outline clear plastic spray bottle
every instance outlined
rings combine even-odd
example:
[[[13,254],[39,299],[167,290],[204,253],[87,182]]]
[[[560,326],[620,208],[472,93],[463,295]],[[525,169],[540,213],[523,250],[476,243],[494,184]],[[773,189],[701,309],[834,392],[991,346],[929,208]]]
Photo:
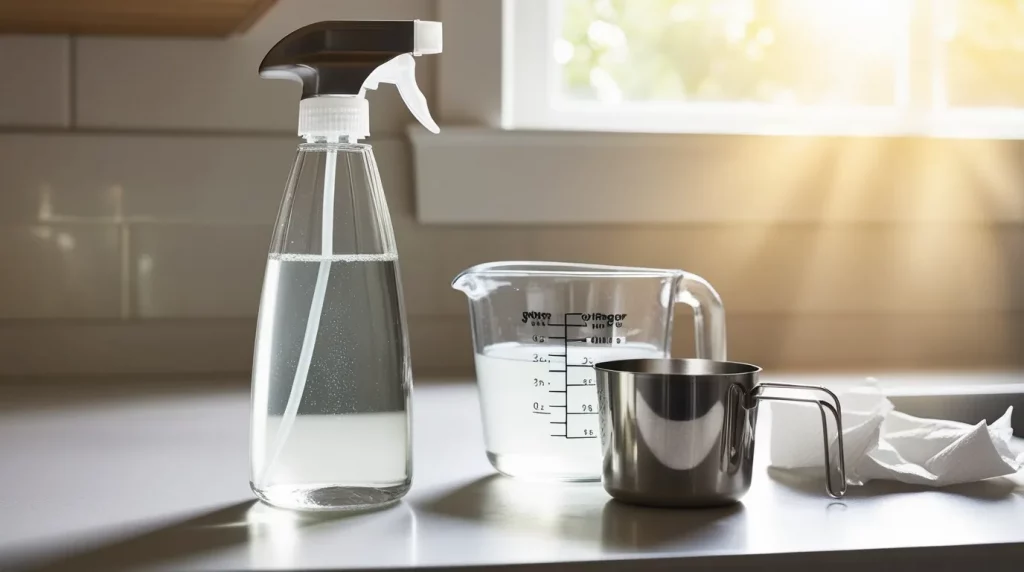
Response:
[[[441,23],[419,21],[319,22],[291,33],[273,47],[260,65],[261,77],[296,80],[302,84],[298,133],[304,140],[298,148],[275,225],[264,281],[254,354],[251,420],[251,487],[260,500],[279,507],[307,510],[339,510],[367,508],[397,502],[411,485],[410,361],[395,239],[372,147],[357,142],[369,135],[369,109],[365,94],[382,83],[395,84],[412,114],[432,132],[438,131],[415,80],[413,56],[441,52]]]

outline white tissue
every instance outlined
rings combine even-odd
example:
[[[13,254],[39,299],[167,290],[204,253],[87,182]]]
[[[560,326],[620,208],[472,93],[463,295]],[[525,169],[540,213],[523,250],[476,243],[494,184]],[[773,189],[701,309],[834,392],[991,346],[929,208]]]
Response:
[[[940,487],[1018,473],[1024,463],[1024,453],[1015,458],[1010,449],[1012,407],[989,427],[984,420],[973,426],[952,421],[917,418],[895,411],[892,404],[875,385],[867,385],[840,393],[847,478],[848,484],[859,485],[874,479],[892,480],[913,484]],[[820,425],[820,414],[817,408],[787,402],[771,402],[770,466],[783,469],[822,468],[824,456]],[[830,421],[831,451],[836,451],[835,427]]]

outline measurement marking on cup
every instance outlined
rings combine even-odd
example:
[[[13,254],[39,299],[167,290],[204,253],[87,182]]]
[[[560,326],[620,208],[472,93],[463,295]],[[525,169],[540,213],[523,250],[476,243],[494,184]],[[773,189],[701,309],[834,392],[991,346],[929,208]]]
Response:
[[[564,382],[564,386],[567,391],[571,384],[569,382],[569,369],[572,367],[582,367],[578,365],[568,363],[568,344],[570,340],[568,333],[568,328],[569,316],[582,316],[582,313],[563,313],[563,345],[565,357]],[[568,403],[568,395],[566,392],[565,403],[562,407],[566,410],[564,419],[566,428],[564,438],[570,439],[568,427],[569,412],[567,407]],[[571,340],[574,341],[580,341],[578,337]],[[582,341],[587,340],[584,337]]]
[[[550,435],[554,438],[577,439],[596,439],[595,430],[584,425],[581,430],[569,431],[570,424],[576,429],[577,422],[569,422],[569,415],[598,415],[592,404],[572,405],[575,411],[569,411],[569,387],[581,387],[595,389],[595,380],[593,376],[586,373],[574,383],[570,382],[570,373],[577,370],[569,368],[588,368],[592,370],[594,366],[594,356],[588,354],[582,358],[582,363],[550,364],[548,372],[552,374],[561,374],[564,384],[562,389],[548,389],[548,394],[560,394],[564,396],[562,403],[541,405],[535,404],[539,409],[533,413],[556,416],[556,420],[549,421],[549,425],[561,425],[565,432]],[[534,335],[534,342],[555,341],[562,346],[562,352],[557,352],[557,344],[550,348],[555,352],[534,356],[534,362],[542,363],[551,362],[557,358],[562,358],[564,363],[569,361],[569,343],[598,344],[597,338],[585,337],[569,337],[569,327],[586,329],[592,315],[579,312],[565,312],[561,323],[549,323],[541,325],[562,329],[561,335]],[[534,379],[534,385],[538,387],[542,385],[554,385],[549,377],[540,384]],[[583,321],[581,324],[571,324],[574,316]],[[559,421],[557,413],[550,413],[559,409],[564,412]]]

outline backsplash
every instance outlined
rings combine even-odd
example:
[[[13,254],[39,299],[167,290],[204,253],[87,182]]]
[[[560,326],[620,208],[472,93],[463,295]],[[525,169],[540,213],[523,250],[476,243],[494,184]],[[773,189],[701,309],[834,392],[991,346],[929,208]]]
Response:
[[[245,35],[227,40],[0,36],[0,64],[7,78],[0,89],[0,375],[144,373],[242,373],[250,368],[256,314],[270,232],[294,150],[298,85],[259,80],[255,66],[268,47],[286,32],[311,21],[344,18],[434,18],[434,0],[282,0]],[[425,226],[416,222],[410,152],[404,131],[411,119],[392,88],[375,95],[372,107],[373,143],[397,234],[416,375],[470,373],[472,352],[464,297],[448,287],[455,273],[478,262],[507,259],[552,259],[683,268],[702,275],[719,289],[726,303],[731,357],[777,368],[830,368],[1001,367],[1024,364],[1024,231],[1016,224],[943,226],[771,224],[701,224],[670,226]],[[436,64],[425,58],[418,67],[420,85],[432,100]],[[676,349],[687,354],[692,337],[687,319],[677,321]]]

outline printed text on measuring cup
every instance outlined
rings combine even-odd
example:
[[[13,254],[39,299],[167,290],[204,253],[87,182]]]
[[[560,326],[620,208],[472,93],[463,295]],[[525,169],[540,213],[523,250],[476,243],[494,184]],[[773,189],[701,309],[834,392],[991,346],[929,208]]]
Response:
[[[522,312],[522,321],[527,327],[524,332],[530,352],[528,362],[533,365],[533,370],[519,372],[531,386],[532,398],[528,403],[531,412],[548,425],[550,437],[565,439],[593,439],[598,437],[598,409],[594,365],[603,361],[660,355],[658,348],[640,344],[630,344],[625,335],[615,335],[627,319],[627,313],[597,311],[558,313],[530,309]]]

